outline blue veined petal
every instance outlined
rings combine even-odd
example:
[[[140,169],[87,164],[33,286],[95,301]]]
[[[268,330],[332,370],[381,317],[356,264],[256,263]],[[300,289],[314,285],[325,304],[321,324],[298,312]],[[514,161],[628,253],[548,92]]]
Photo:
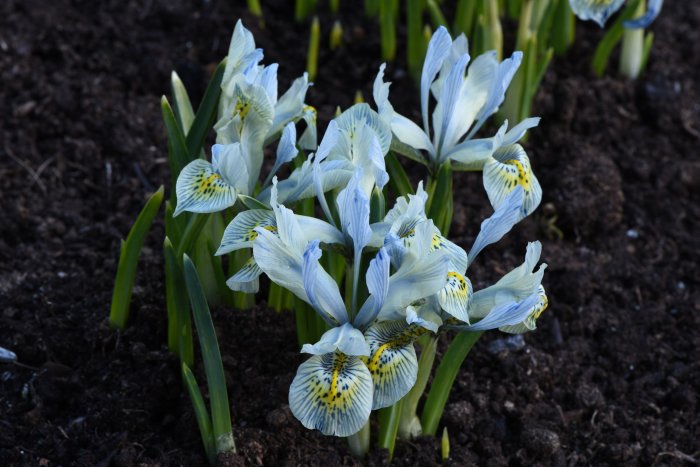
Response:
[[[495,211],[493,215],[482,222],[480,231],[476,238],[472,247],[468,254],[468,264],[471,264],[476,257],[483,248],[501,239],[520,219],[523,201],[523,187],[517,186],[504,200]]]
[[[532,242],[528,244],[524,261],[521,265],[507,273],[496,284],[475,292],[469,305],[469,315],[476,318],[482,318],[494,307],[503,303],[518,301],[523,299],[536,292],[541,284],[547,265],[543,263],[536,271],[535,268],[540,259],[542,247],[541,242]]]
[[[368,244],[372,236],[372,232],[369,226],[369,216],[370,212],[369,199],[359,187],[359,183],[362,177],[362,170],[358,168],[355,174],[346,187],[339,194],[337,198],[338,211],[343,232],[352,239],[356,259],[359,253]]]
[[[520,324],[499,327],[500,331],[513,334],[521,334],[536,329],[536,321],[539,317],[548,307],[548,299],[544,287],[540,285],[538,291],[539,300],[534,307],[530,309],[527,317]]]
[[[410,325],[414,324],[437,334],[439,327],[444,323],[441,317],[435,310],[439,310],[439,303],[436,306],[434,297],[429,297],[425,302],[419,305],[406,307],[406,323]]]
[[[506,92],[514,75],[522,62],[522,52],[516,51],[508,58],[499,63],[488,94],[486,101],[477,116],[477,122],[466,138],[470,138],[483,124],[492,114],[496,112],[504,100]],[[486,52],[492,54],[496,52]]]
[[[505,326],[510,326],[518,324],[525,320],[533,307],[537,304],[540,299],[537,292],[520,301],[504,303],[496,306],[482,319],[475,324],[471,325],[449,325],[452,328],[469,331],[483,331],[497,328]]]
[[[458,272],[454,271],[449,271],[447,275],[447,282],[444,288],[438,293],[438,297],[441,308],[447,313],[463,322],[470,323],[468,310],[469,300],[473,293],[472,285],[469,279]]]
[[[434,149],[429,137],[421,128],[412,121],[394,111],[393,107],[388,100],[390,83],[384,83],[383,78],[386,64],[382,64],[375,79],[373,89],[373,96],[382,120],[390,125],[392,133],[400,142],[417,150],[425,150],[432,154]]]
[[[432,238],[432,231],[434,227],[429,220],[417,226],[414,241],[404,254],[403,262],[394,274],[390,276],[388,296],[378,316],[380,320],[402,319],[407,306],[418,300],[438,293],[445,285],[450,262],[449,255],[443,250],[432,251],[429,246]]]
[[[317,138],[317,110],[312,106],[306,105],[303,110],[302,117],[306,123],[307,127],[298,142],[300,148],[309,151],[315,151],[318,145]]]
[[[216,173],[210,163],[202,159],[196,159],[184,167],[178,177],[176,184],[176,194],[177,202],[174,217],[185,211],[199,213],[208,213],[221,211],[235,204],[237,197],[236,189],[225,182],[220,174]]]
[[[375,319],[385,300],[388,293],[388,283],[390,268],[390,261],[389,256],[385,248],[380,248],[375,258],[371,261],[366,274],[366,283],[370,295],[364,303],[354,321],[354,327],[362,329]]]
[[[321,206],[329,222],[334,223],[325,195],[324,188],[324,173],[321,169],[321,163],[327,158],[331,151],[337,144],[339,136],[339,131],[336,121],[331,121],[328,126],[317,152],[314,156],[312,173],[315,192]]]
[[[600,27],[603,27],[608,18],[613,14],[623,5],[625,0],[569,0],[570,5],[573,12],[580,20],[592,20],[599,24]]]
[[[253,244],[253,254],[258,265],[272,281],[287,289],[304,301],[309,302],[303,283],[302,265],[303,261],[302,254],[281,240],[279,236],[262,228],[258,228],[258,236]]]
[[[217,250],[216,255],[220,255],[244,248],[252,248],[254,240],[258,237],[257,228],[261,227],[273,232],[277,230],[274,212],[270,210],[260,209],[254,209],[241,212],[229,223],[224,232],[219,249]]]
[[[446,28],[440,26],[433,34],[429,43],[425,58],[421,76],[421,107],[424,133],[429,135],[428,110],[430,87],[436,76],[449,54],[452,42],[452,40]]]
[[[319,341],[315,344],[304,344],[301,350],[302,353],[307,353],[315,355],[321,355],[333,352],[337,350],[346,355],[353,356],[369,356],[370,350],[362,332],[349,323],[344,323],[343,325],[334,327],[324,333]]]
[[[305,106],[304,100],[308,89],[310,85],[307,73],[305,73],[295,80],[290,87],[280,98],[274,107],[274,114],[269,131],[266,136],[266,141],[272,138],[280,132],[285,125],[291,121],[295,121],[301,118],[303,114]]]
[[[250,160],[240,143],[233,143],[231,144],[214,144],[212,147],[212,166],[215,171],[220,174],[226,184],[235,188],[239,193],[248,191],[249,169]]]
[[[296,146],[296,128],[294,123],[290,122],[285,126],[276,151],[276,159],[272,169],[268,175],[266,180],[263,184],[263,186],[267,186],[273,177],[282,165],[290,162],[298,153]]]
[[[663,0],[649,0],[647,4],[647,11],[641,17],[630,20],[625,21],[623,24],[624,27],[629,29],[644,28],[648,27],[656,18],[660,12],[663,4]]]
[[[278,101],[278,82],[277,78],[278,64],[274,63],[264,67],[257,78],[256,83],[264,89],[270,100],[273,105]]]
[[[469,60],[469,55],[463,55],[451,69],[447,78],[444,84],[433,113],[434,146],[438,154],[448,150],[457,138],[455,133],[462,122],[452,121],[457,107],[468,103],[461,102],[459,99],[464,81],[464,76],[467,64]]]
[[[259,277],[263,272],[257,264],[254,257],[250,257],[239,271],[226,281],[227,286],[233,290],[248,293],[257,293],[259,289]]]
[[[302,269],[304,286],[308,300],[320,316],[329,321],[335,320],[336,323],[344,324],[348,322],[348,315],[337,285],[330,275],[319,265],[318,261],[322,254],[320,249],[318,240],[311,240],[304,253],[304,259]]]
[[[444,61],[438,75],[437,79],[434,80],[430,88],[433,97],[437,100],[442,91],[442,88],[453,66],[459,61],[461,57],[468,54],[468,42],[466,37],[464,34],[460,34],[457,38],[454,39],[450,47],[450,51],[448,56]]]
[[[538,117],[531,117],[525,119],[516,125],[507,132],[504,137],[501,143],[502,146],[506,146],[514,144],[518,142],[525,134],[529,129],[539,126],[540,118]]]
[[[372,410],[390,406],[397,402],[410,391],[416,381],[418,366],[415,350],[413,344],[416,339],[428,331],[424,328],[414,325],[409,325],[404,321],[384,321],[371,325],[364,334],[369,345],[371,353],[367,361],[367,367],[372,377],[374,389]]]
[[[307,429],[317,429],[325,435],[349,436],[360,430],[368,420],[372,409],[372,378],[365,364],[358,357],[350,356],[338,352],[321,355],[315,355],[300,366],[289,390],[289,402],[292,413]]]
[[[455,146],[449,151],[445,157],[453,161],[453,168],[456,170],[469,171],[477,171],[482,170],[485,164],[493,154],[501,145],[507,129],[507,121],[505,121],[493,137],[476,139],[468,139]]]
[[[392,137],[390,126],[366,103],[360,103],[354,105],[345,111],[334,120],[337,124],[339,129],[344,137],[340,138],[336,151],[340,157],[344,157],[351,150],[351,146],[359,127],[364,126],[368,127],[374,133],[378,140],[380,145],[382,154],[385,155],[390,149]]]
[[[234,76],[242,72],[249,67],[251,63],[256,64],[262,59],[262,50],[259,55],[253,53],[255,50],[255,43],[252,33],[244,27],[241,20],[238,20],[235,27],[230,43],[227,57],[227,61],[221,86],[223,91],[229,96],[233,95]]]
[[[452,270],[457,271],[466,271],[468,264],[468,259],[467,254],[463,249],[440,234],[438,229],[435,228],[432,239],[431,246],[432,250],[444,250],[449,256]]]
[[[532,170],[530,162],[522,146],[516,144],[499,148],[486,163],[483,170],[483,176],[484,186],[492,206],[496,210],[512,190],[519,186],[523,188],[523,202],[519,220],[531,214],[541,202],[542,196],[542,190],[538,180]]]
[[[369,144],[365,154],[370,163],[367,172],[372,175],[374,184],[381,190],[389,180],[389,176],[387,172],[383,153],[377,137],[371,131],[368,138]],[[371,191],[373,186],[363,187],[366,190]]]

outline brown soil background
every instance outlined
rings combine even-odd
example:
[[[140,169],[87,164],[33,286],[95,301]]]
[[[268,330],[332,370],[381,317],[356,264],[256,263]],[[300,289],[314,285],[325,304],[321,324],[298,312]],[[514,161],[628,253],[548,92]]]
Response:
[[[106,324],[120,238],[125,235],[150,191],[169,179],[159,100],[175,67],[198,99],[212,64],[225,54],[234,23],[241,14],[266,54],[266,63],[279,62],[281,88],[304,71],[308,26],[292,23],[292,2],[266,1],[264,30],[234,2],[165,1],[7,0],[0,4],[0,141],[0,345],[17,351],[20,361],[41,371],[0,363],[0,465],[200,465],[206,463],[189,401],[181,389],[177,362],[165,351],[165,320],[161,248],[162,224],[156,226],[142,255],[129,329],[116,334]],[[492,332],[477,345],[459,375],[443,420],[451,435],[451,465],[693,465],[699,457],[700,319],[700,155],[700,4],[668,0],[653,29],[656,37],[648,72],[634,84],[615,77],[593,78],[588,63],[601,32],[595,25],[578,23],[576,47],[549,69],[533,110],[543,121],[530,136],[527,149],[544,190],[543,207],[479,259],[470,275],[476,289],[484,286],[521,261],[527,241],[542,239],[548,270],[545,281],[551,305],[522,350],[492,353],[488,345],[503,336]],[[268,311],[263,300],[255,311],[214,310],[228,380],[240,465],[355,465],[343,441],[305,430],[288,412],[287,390],[299,362],[292,316]],[[321,73],[308,97],[325,124],[337,105],[348,107],[357,88],[368,96],[379,62],[376,25],[343,1],[346,46],[338,53],[321,52]],[[462,246],[470,245],[489,209],[478,174],[458,174],[453,235]],[[439,441],[424,438],[398,444],[393,465],[439,465]],[[401,113],[417,116],[418,96],[402,68],[401,43],[398,62],[389,68],[393,103]],[[555,215],[564,240],[552,239],[545,214]],[[375,466],[386,462],[386,453],[374,450],[366,462]],[[333,18],[322,9],[323,34],[327,34]]]

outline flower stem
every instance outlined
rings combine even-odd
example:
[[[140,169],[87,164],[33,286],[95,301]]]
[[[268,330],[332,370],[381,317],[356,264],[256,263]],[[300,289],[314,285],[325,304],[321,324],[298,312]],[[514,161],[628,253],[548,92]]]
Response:
[[[422,431],[420,421],[417,416],[417,406],[424,392],[435,360],[437,344],[437,336],[433,335],[427,337],[424,344],[421,348],[421,353],[418,365],[418,371],[415,385],[411,390],[404,398],[398,432],[399,437],[403,439],[410,439],[420,435]]]
[[[356,433],[348,437],[347,437],[349,449],[353,456],[360,458],[364,457],[369,450],[370,444],[370,421],[368,420],[364,426]]]

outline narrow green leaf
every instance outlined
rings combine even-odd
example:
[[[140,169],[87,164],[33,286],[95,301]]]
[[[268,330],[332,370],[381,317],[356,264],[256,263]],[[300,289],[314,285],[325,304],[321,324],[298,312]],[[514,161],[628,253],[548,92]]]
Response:
[[[468,37],[472,36],[472,29],[474,25],[477,0],[459,0],[457,4],[453,26],[453,33],[456,35],[463,33]]]
[[[410,74],[416,82],[420,79],[421,70],[424,57],[422,29],[423,0],[407,0],[406,13],[406,23],[407,61]]]
[[[110,314],[110,326],[120,329],[124,328],[128,319],[129,309],[133,287],[135,281],[137,265],[143,244],[162,202],[164,194],[164,189],[162,185],[149,199],[143,207],[129,233],[126,240],[122,242],[112,298]]]
[[[410,439],[415,436],[420,434],[420,421],[417,416],[417,409],[420,399],[424,395],[433,366],[436,355],[437,345],[437,336],[431,335],[427,335],[420,339],[421,354],[418,363],[418,371],[416,381],[413,387],[403,399],[402,407],[398,429],[398,435],[403,439]]]
[[[177,257],[182,259],[182,254],[191,253],[196,241],[207,222],[209,214],[193,214],[190,219],[184,232],[180,243],[177,247]]]
[[[187,163],[199,157],[208,134],[215,122],[217,115],[219,99],[221,94],[221,84],[226,64],[226,57],[219,64],[215,70],[211,78],[201,102],[198,108],[190,129],[186,137],[186,144],[188,156]]]
[[[427,9],[431,19],[432,25],[436,28],[440,26],[448,27],[444,16],[439,6],[435,0],[425,0]]]
[[[391,2],[387,0],[380,1],[379,11],[380,21],[380,39],[382,55],[383,60],[390,61],[394,61],[396,54],[396,28],[394,12],[392,8]]]
[[[166,302],[168,318],[168,347],[171,352],[180,357],[181,361],[191,366],[194,360],[191,321],[188,306],[188,299],[182,271],[177,261],[174,248],[169,238],[166,237],[164,243],[165,273]]]
[[[641,71],[645,70],[647,65],[654,39],[654,35],[651,31],[645,35],[644,40],[643,52],[642,57]]]
[[[464,360],[472,348],[483,332],[460,332],[454,339],[448,348],[441,361],[436,372],[422,412],[421,423],[424,436],[425,435],[435,436],[439,422],[442,417],[443,411],[458,372]]]
[[[231,425],[230,412],[224,371],[216,335],[206,299],[194,264],[186,254],[183,258],[185,280],[202,353],[211,406],[211,413],[213,433],[216,444],[217,453],[232,452],[236,451]]]
[[[313,19],[310,30],[309,43],[307,54],[307,64],[306,69],[308,73],[308,77],[310,81],[314,81],[317,75],[318,67],[318,57],[320,45],[320,25],[318,17],[316,15]]]
[[[185,136],[189,131],[194,119],[194,112],[186,89],[180,78],[176,72],[172,70],[171,77],[171,86],[173,95],[175,116],[176,115],[182,131]]]
[[[203,397],[193,374],[186,363],[182,362],[182,374],[183,380],[190,396],[206,454],[211,466],[216,465],[216,460],[217,456],[211,420],[205,403]]]
[[[175,181],[183,168],[190,162],[188,151],[184,136],[182,130],[166,97],[164,95],[161,100],[161,109],[168,139],[169,161],[171,172],[172,183],[174,192]]]
[[[621,41],[624,31],[623,22],[631,18],[638,5],[641,0],[629,0],[622,12],[610,27],[599,43],[594,53],[593,62],[593,67],[594,71],[597,76],[602,76],[606,70],[609,60],[610,55],[615,47]]]
[[[402,165],[393,153],[394,152],[389,152],[385,158],[387,170],[390,176],[389,183],[396,197],[403,196],[410,194],[414,194],[414,191],[409,179]]]
[[[448,431],[447,427],[444,427],[443,430],[441,442],[441,453],[442,463],[446,462],[449,458],[450,450],[450,444]]]
[[[389,450],[389,461],[391,461],[393,457],[397,433],[401,414],[401,410],[403,403],[403,398],[392,406],[384,408],[379,411],[379,420],[378,443],[378,447]]]

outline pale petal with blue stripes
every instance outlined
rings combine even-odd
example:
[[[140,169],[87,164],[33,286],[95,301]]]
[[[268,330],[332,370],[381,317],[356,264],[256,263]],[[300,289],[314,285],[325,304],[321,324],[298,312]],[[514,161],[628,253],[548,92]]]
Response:
[[[513,334],[521,334],[536,329],[536,321],[547,308],[549,302],[544,287],[540,285],[538,291],[539,300],[530,310],[526,318],[520,323],[515,325],[503,326],[499,328],[500,331]]]
[[[491,216],[482,222],[480,230],[468,255],[468,264],[471,264],[480,252],[487,246],[500,240],[521,219],[521,215],[523,200],[523,190],[521,186],[517,186],[514,190],[509,193]]]
[[[345,355],[341,351],[312,357],[300,366],[289,390],[289,402],[292,413],[306,428],[320,430],[324,435],[349,436],[360,430],[369,418],[372,408],[373,385],[371,376],[367,367],[358,357]]]
[[[250,257],[244,264],[240,270],[236,272],[233,276],[226,281],[227,286],[232,290],[247,293],[257,293],[259,289],[259,276],[264,272],[257,264],[254,257]]]
[[[202,159],[196,159],[185,166],[179,175],[176,184],[176,196],[177,202],[174,217],[185,211],[199,213],[209,213],[221,211],[235,204],[237,197],[237,192],[235,188],[227,183],[220,174],[215,171],[211,163]]]
[[[519,186],[523,188],[523,201],[520,215],[522,219],[534,211],[540,204],[542,197],[542,190],[538,180],[532,170],[529,158],[520,144],[515,144],[499,148],[486,163],[483,170],[484,186],[492,206],[496,209],[502,204],[509,193]]]
[[[383,321],[370,326],[364,334],[370,348],[370,356],[367,360],[367,365],[374,385],[373,410],[390,406],[397,402],[411,390],[415,383],[418,369],[418,364],[413,343],[416,339],[428,331],[416,325],[409,325],[404,321]]]
[[[619,10],[626,0],[569,0],[569,3],[574,14],[581,20],[594,20],[599,26],[603,27],[610,16]]]

